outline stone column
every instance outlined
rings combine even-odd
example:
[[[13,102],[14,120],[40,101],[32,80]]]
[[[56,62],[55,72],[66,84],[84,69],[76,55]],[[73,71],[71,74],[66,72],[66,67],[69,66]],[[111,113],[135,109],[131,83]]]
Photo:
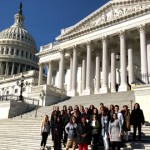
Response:
[[[87,59],[86,74],[86,86],[85,95],[90,95],[92,91],[91,90],[91,43],[89,40],[86,45],[87,49]]]
[[[128,43],[128,76],[129,84],[132,84],[134,81],[134,76],[133,63],[133,42],[131,39]]]
[[[19,63],[18,70],[17,72],[20,73],[20,67],[21,67]]]
[[[111,92],[116,92],[116,59],[115,50],[112,50],[111,53]]]
[[[69,93],[71,91],[72,87],[72,73],[73,67],[72,69],[73,65],[73,59],[71,53],[70,55],[70,73],[69,86]]]
[[[27,66],[26,64],[24,67],[24,71],[26,72]]]
[[[83,55],[82,62],[82,73],[80,74],[82,74],[81,78],[82,82],[82,93],[85,89],[86,85],[86,60],[84,56]]]
[[[2,62],[0,60],[0,75],[2,75]]]
[[[98,94],[99,93],[100,85],[100,52],[98,51],[96,51],[96,72],[95,79],[96,77],[95,90],[95,94]]]
[[[59,68],[59,83],[58,88],[63,89],[64,89],[64,65],[65,57],[65,53],[63,49],[61,52],[60,50],[60,55]]]
[[[150,83],[150,35],[148,35],[147,40],[147,57],[148,71],[148,83]]]
[[[119,35],[120,37],[120,66],[121,78],[121,82],[119,87],[119,91],[126,91],[128,90],[127,79],[127,71],[126,67],[127,69],[126,60],[126,44],[125,33],[124,31],[120,31]]]
[[[107,43],[108,41],[106,36],[105,35],[102,39],[102,86],[100,90],[100,93],[107,93],[108,91],[108,47]]]
[[[4,75],[4,62],[1,62],[1,73],[0,74],[3,75]]]
[[[9,46],[9,50],[8,54],[11,55],[11,48]]]
[[[14,54],[16,57],[17,48],[14,48]]]
[[[39,74],[38,85],[42,85],[43,83],[43,79],[42,81],[43,77],[43,64],[39,64]]]
[[[8,76],[9,69],[9,65],[8,62],[6,62],[6,66],[5,75]]]
[[[150,76],[150,34],[147,40],[147,57],[148,69],[148,73]]]
[[[12,66],[11,75],[15,75],[14,74],[15,63],[12,63]]]
[[[47,85],[51,85],[52,77],[52,64],[51,60],[48,64],[48,68],[47,81]]]
[[[146,83],[148,83],[148,78],[146,76],[148,72],[147,56],[146,41],[146,37],[145,26],[144,25],[140,25],[138,28],[140,33],[140,45],[141,59],[141,71],[142,77],[144,77],[142,80]]]
[[[71,96],[75,96],[77,93],[76,89],[77,75],[77,51],[76,46],[73,46],[73,61],[72,74],[72,85]]]

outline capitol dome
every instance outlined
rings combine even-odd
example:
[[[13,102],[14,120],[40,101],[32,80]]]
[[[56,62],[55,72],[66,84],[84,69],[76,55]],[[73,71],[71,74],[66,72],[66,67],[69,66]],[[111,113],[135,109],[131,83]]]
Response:
[[[23,28],[24,27],[20,27],[18,26],[15,25],[11,26],[12,27],[6,29],[1,32],[0,33],[0,40],[6,40],[4,39],[11,40],[17,40],[22,42],[26,42],[25,43],[30,45],[34,47],[35,49],[36,47],[36,46],[35,42],[33,38],[28,31]]]
[[[22,3],[20,3],[19,11],[14,17],[14,23],[11,27],[6,29],[1,32],[0,33],[0,76],[4,76],[11,75],[27,71],[34,70],[38,70],[38,64],[37,66],[38,59],[35,55],[37,52],[36,45],[35,41],[31,35],[24,27],[23,23],[25,19],[25,18],[22,13]]]

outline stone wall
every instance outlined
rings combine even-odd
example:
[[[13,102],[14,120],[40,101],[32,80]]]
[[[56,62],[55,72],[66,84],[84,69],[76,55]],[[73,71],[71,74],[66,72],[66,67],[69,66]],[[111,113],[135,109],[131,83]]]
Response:
[[[10,106],[8,118],[12,118],[23,114],[31,111],[35,109],[37,107],[35,105],[29,104],[25,102],[12,100],[10,102]]]
[[[140,104],[140,107],[143,111],[145,117],[145,121],[148,123],[150,123],[150,85],[137,85],[139,86],[135,86],[133,89],[135,92],[135,102]]]
[[[0,105],[0,119],[4,119],[8,118],[9,111],[10,107],[10,101],[4,101],[2,102],[1,100]]]

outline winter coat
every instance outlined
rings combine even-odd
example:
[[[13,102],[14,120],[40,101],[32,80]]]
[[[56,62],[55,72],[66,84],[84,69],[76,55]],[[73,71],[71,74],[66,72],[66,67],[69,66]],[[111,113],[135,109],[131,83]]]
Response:
[[[99,121],[97,120],[94,121],[96,122],[92,121],[91,124],[91,133],[92,135],[99,134],[99,130],[100,128]]]
[[[130,131],[130,116],[131,116],[129,111],[121,111],[123,115],[124,119],[123,128],[124,131]]]
[[[57,139],[55,140],[62,138],[63,128],[63,124],[60,122],[55,122],[53,129],[54,131],[53,132],[54,136],[54,140]]]
[[[140,109],[133,109],[131,113],[131,116],[130,121],[131,125],[140,125],[141,123],[144,124],[145,123],[144,114],[143,116],[143,111]]]
[[[90,139],[91,128],[90,125],[87,123],[86,122],[84,126],[82,123],[78,125],[76,129],[77,133],[77,144],[90,144],[91,140],[90,142]],[[81,136],[84,134],[86,134],[86,136],[84,137]]]
[[[105,132],[108,136],[109,121],[108,117],[109,118],[108,116],[103,117],[105,116],[102,116],[101,119],[101,123],[102,127],[101,134],[103,136],[105,136]]]

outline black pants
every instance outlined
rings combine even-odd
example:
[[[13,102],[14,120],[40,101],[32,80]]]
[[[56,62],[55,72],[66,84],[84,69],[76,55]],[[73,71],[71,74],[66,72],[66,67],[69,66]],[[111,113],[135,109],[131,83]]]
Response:
[[[62,135],[56,135],[55,133],[54,138],[54,150],[61,150],[61,141]]]
[[[45,148],[47,140],[48,136],[48,132],[43,132],[42,135],[41,146],[44,146]]]
[[[141,124],[137,125],[136,123],[134,126],[133,124],[133,140],[137,139],[136,138],[136,131],[138,127],[138,140],[141,140]]]
[[[96,135],[92,135],[92,138],[93,146],[92,150],[98,150],[98,146],[99,134],[94,134]]]
[[[115,147],[117,147],[117,150],[120,150],[120,142],[111,142],[112,148],[112,150],[115,150]]]

